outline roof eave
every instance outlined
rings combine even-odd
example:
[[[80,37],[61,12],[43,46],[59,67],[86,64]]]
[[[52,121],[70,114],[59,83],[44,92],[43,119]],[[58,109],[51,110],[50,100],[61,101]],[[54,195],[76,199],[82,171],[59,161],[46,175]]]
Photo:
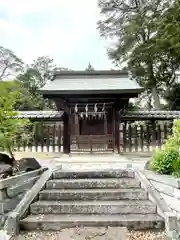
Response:
[[[105,75],[108,76],[129,76],[129,75],[128,71],[114,70],[102,70],[86,71],[75,71],[71,70],[73,71],[54,71],[53,74],[53,79],[54,79],[59,76],[86,76],[84,75],[93,76]]]
[[[43,90],[39,90],[41,94],[45,96],[48,95],[61,95],[68,94],[66,95],[77,94],[79,95],[90,94],[94,95],[99,94],[114,94],[135,93],[139,94],[143,92],[144,90],[144,88],[139,87],[141,88],[131,89],[123,89],[107,90],[75,90]]]

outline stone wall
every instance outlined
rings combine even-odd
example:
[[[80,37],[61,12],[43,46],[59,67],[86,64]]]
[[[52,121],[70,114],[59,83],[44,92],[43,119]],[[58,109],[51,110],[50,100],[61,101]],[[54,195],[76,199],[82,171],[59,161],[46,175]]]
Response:
[[[9,213],[13,210],[14,210],[28,190],[32,188],[32,187],[39,178],[41,173],[45,170],[42,168],[37,170],[26,173],[24,173],[11,177],[4,179],[0,179],[0,228],[3,227],[5,221]]]
[[[180,179],[172,176],[164,175],[157,174],[153,172],[145,170],[144,173],[146,177],[155,188],[159,191],[161,195],[164,199],[168,205],[173,211],[180,220]]]

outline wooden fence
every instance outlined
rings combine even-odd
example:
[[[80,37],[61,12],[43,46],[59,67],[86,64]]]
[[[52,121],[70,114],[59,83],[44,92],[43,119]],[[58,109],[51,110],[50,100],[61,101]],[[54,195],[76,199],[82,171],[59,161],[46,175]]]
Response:
[[[156,148],[161,148],[163,143],[164,143],[167,138],[172,132],[172,127],[171,125],[166,123],[150,125],[150,124],[141,124],[130,123],[126,124],[121,122],[120,126],[119,141],[119,151],[122,152],[147,152],[151,151]]]
[[[142,124],[131,122],[127,123],[119,123],[119,144],[118,148],[120,153],[125,152],[144,152],[151,151],[155,148],[161,148],[162,144],[163,144],[165,139],[171,134],[172,126],[166,123],[157,124],[151,125],[144,122]],[[41,123],[43,122],[34,124],[33,128],[30,132],[29,136],[24,138],[22,133],[16,137],[16,140],[14,144],[14,151],[23,152],[63,152],[63,125],[61,122],[57,123]],[[71,138],[71,151],[74,152],[82,151],[83,152],[92,152],[115,151],[118,149],[114,149],[113,142],[114,142],[113,135],[106,135],[96,136],[84,135],[76,136],[72,135]],[[3,151],[3,149],[0,150]]]
[[[30,128],[28,133],[23,134],[23,132],[14,137],[14,142],[14,146],[13,144],[14,151],[19,152],[62,152],[63,150],[63,125],[61,122],[57,123],[51,123],[37,122],[33,124],[32,128],[31,130]],[[5,149],[1,149],[2,152]]]

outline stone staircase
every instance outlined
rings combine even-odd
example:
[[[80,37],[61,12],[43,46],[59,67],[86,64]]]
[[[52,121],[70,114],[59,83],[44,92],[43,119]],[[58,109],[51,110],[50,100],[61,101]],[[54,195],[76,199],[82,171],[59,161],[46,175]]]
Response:
[[[51,179],[47,182],[45,189],[40,192],[38,201],[31,204],[30,209],[30,215],[20,221],[20,228],[26,230],[53,230],[57,231],[63,228],[66,228],[78,226],[124,226],[130,229],[142,230],[149,229],[162,229],[164,226],[164,219],[158,215],[156,205],[148,199],[148,193],[140,187],[140,183],[135,179],[133,170],[128,169],[122,170],[84,171],[61,171],[59,170],[54,172]]]

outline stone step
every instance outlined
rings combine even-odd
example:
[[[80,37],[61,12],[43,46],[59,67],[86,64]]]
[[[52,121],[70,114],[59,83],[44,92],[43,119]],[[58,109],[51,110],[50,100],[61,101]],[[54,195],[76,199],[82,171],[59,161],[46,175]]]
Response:
[[[30,211],[31,209],[31,214],[61,214],[59,213],[69,214],[73,213],[74,214],[127,214],[131,213],[136,214],[145,214],[152,213],[150,214],[156,213],[156,205],[148,200],[137,200],[139,201],[133,200],[124,200],[120,201],[39,201],[32,204],[31,203]]]
[[[136,188],[140,187],[140,182],[139,182],[133,178],[109,178],[103,179],[93,178],[91,179],[59,179],[49,180],[46,185],[46,188],[49,189],[83,189],[88,188],[86,189],[95,188]]]
[[[142,189],[70,189],[66,190],[54,189],[48,190],[50,189],[42,190],[39,194],[39,199],[42,200],[54,200],[58,201],[59,200],[85,200],[83,201],[90,200],[147,200],[148,198],[148,193]]]
[[[102,171],[100,170],[91,170],[73,171],[66,171],[58,170],[53,173],[53,179],[61,179],[66,178],[64,179],[89,178],[123,178],[121,177],[130,178],[134,178],[134,173],[132,170],[128,169],[123,169],[115,170],[107,169]]]
[[[61,214],[59,215],[31,215],[24,219],[20,221],[20,228],[24,230],[35,231],[39,230],[44,231],[59,231],[63,228],[68,228],[80,226],[101,226],[105,227],[112,226],[119,226],[126,227],[129,229],[141,230],[158,229],[164,229],[164,219],[156,214],[143,214],[113,215],[79,215],[75,214],[71,215]]]

